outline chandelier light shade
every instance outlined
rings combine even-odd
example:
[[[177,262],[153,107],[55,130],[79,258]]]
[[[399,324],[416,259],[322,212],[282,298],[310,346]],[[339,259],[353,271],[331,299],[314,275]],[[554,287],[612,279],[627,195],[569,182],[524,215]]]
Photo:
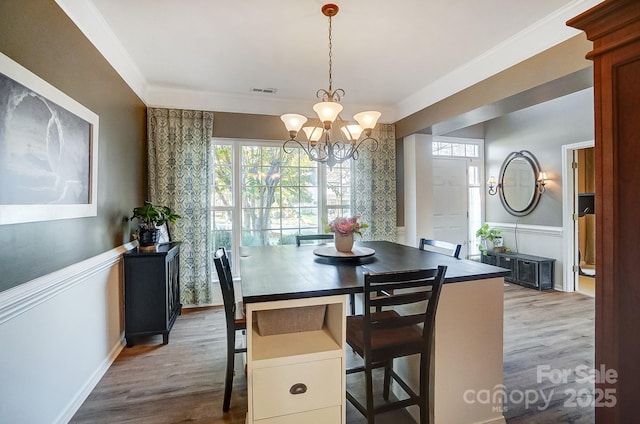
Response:
[[[313,109],[317,114],[321,122],[323,122],[326,127],[326,123],[332,124],[336,119],[343,108],[343,106],[336,102],[322,102],[316,103],[313,107]]]
[[[340,116],[343,107],[339,102],[345,93],[343,89],[332,90],[332,17],[338,13],[339,9],[336,4],[327,4],[322,7],[322,13],[329,18],[329,83],[328,90],[320,89],[316,92],[316,96],[320,101],[313,106],[320,122],[319,127],[303,126],[307,121],[307,117],[299,114],[288,113],[281,116],[290,138],[284,142],[283,148],[286,153],[292,153],[296,147],[289,144],[292,143],[303,150],[311,160],[327,164],[330,168],[351,158],[357,159],[359,154],[358,149],[366,143],[366,147],[371,151],[376,151],[379,142],[371,136],[372,131],[381,115],[379,111],[367,111],[358,113],[353,117],[357,124],[345,123]],[[307,140],[297,139],[301,129]]]
[[[363,130],[369,135],[376,124],[381,115],[381,113],[377,111],[364,111],[366,112],[361,112],[355,115],[354,114],[354,118],[358,123]]]
[[[307,139],[313,143],[319,141],[324,131],[322,127],[304,127],[302,128],[305,133],[307,137]]]
[[[304,115],[294,114],[285,114],[281,116],[281,119],[284,123],[287,129],[291,135],[290,135],[293,139],[307,121],[307,119]]]

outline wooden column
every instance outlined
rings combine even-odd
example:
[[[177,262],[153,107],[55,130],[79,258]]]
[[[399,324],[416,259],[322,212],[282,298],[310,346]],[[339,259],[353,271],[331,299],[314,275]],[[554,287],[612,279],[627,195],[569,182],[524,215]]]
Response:
[[[596,423],[624,423],[637,422],[638,404],[640,397],[640,0],[608,0],[566,22],[570,26],[583,30],[593,43],[593,49],[586,57],[594,61],[596,186],[596,289],[595,368],[605,367],[618,373],[617,381],[600,381],[596,383]],[[615,397],[607,398],[605,389]]]

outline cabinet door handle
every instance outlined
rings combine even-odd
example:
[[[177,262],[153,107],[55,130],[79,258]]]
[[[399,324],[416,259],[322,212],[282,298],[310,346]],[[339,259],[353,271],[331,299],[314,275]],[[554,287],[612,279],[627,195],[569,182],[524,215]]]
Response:
[[[297,384],[292,385],[289,391],[292,395],[304,394],[307,390],[307,386],[305,384],[301,383],[295,383]]]

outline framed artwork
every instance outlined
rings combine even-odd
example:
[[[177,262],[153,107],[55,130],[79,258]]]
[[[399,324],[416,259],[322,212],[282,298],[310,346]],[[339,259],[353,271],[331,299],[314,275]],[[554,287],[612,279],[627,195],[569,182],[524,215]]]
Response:
[[[168,226],[169,224],[168,223],[164,223],[163,225],[156,227],[159,231],[158,232],[158,244],[163,244],[168,243],[172,240],[170,240],[170,235]]]
[[[6,56],[0,53],[0,225],[50,220],[97,216],[97,207],[98,116],[82,105]]]

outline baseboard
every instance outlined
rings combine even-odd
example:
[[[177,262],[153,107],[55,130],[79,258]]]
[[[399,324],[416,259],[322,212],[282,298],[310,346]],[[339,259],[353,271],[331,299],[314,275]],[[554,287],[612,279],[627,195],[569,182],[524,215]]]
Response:
[[[80,408],[104,375],[124,348],[126,344],[124,336],[119,341],[111,350],[108,356],[98,368],[94,372],[83,387],[78,392],[68,404],[54,422],[54,423],[65,424],[69,422]]]

